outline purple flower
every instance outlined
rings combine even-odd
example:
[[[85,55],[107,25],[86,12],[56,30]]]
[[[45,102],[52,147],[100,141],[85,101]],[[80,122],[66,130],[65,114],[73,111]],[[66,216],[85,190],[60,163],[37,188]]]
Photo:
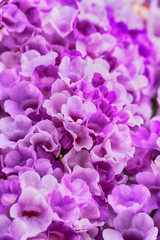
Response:
[[[160,130],[159,126],[160,120],[159,116],[152,118],[152,120],[150,122],[149,131],[148,129],[144,127],[139,127],[141,128],[136,129],[136,131],[132,133],[132,140],[135,146],[150,149],[154,149],[159,151],[160,147]]]
[[[151,163],[151,167],[154,174],[154,175],[158,175],[160,170],[160,156],[157,156],[153,162]]]
[[[71,196],[63,196],[63,193],[59,191],[55,190],[54,190],[51,195],[50,205],[53,211],[53,220],[56,221],[62,221],[69,225],[70,227],[79,217],[79,211],[80,211],[78,206],[75,201],[75,199]]]
[[[29,22],[33,25],[37,27],[40,27],[41,25],[41,20],[39,14],[39,12],[36,7],[32,7],[28,9],[25,13],[27,17]]]
[[[58,141],[58,131],[50,120],[42,120],[33,126],[29,134],[25,136],[25,138],[21,141],[20,142],[20,146],[29,147],[34,147],[35,151],[37,151],[39,159],[44,157],[44,158],[48,157],[53,159],[53,155],[52,157],[47,154],[48,153],[53,152],[55,156],[58,156],[60,152],[60,145]]]
[[[51,64],[47,66],[42,65],[37,67],[36,67],[33,73],[33,75],[35,79],[35,81],[39,83],[39,85],[44,92],[44,96],[45,94],[47,97],[47,93],[50,92],[52,85],[53,82],[57,79],[58,75],[58,67],[52,64]],[[45,93],[46,91],[46,95]]]
[[[108,128],[109,119],[102,113],[94,113],[90,115],[87,120],[87,128],[90,130],[92,130],[93,134],[97,135],[100,134],[102,135],[103,134],[105,135]]]
[[[116,43],[116,39],[111,35],[106,33],[102,34],[98,33],[94,33],[90,35],[81,40],[81,39],[77,41],[77,50],[81,52],[83,57],[84,56],[85,56],[88,52],[89,56],[95,57],[99,57],[104,51],[109,51],[109,52],[115,47]]]
[[[39,190],[42,195],[46,196],[54,190],[57,184],[57,180],[51,175],[46,175],[41,178],[43,179],[41,179],[39,174],[33,171],[26,171],[20,175],[19,179],[22,190],[22,192],[23,194],[23,190],[27,188],[27,187],[31,187],[35,189]]]
[[[77,10],[71,7],[67,6],[62,6],[57,4],[57,6],[53,8],[51,12],[48,15],[46,22],[49,22],[51,25],[57,32],[60,36],[64,38],[65,37],[72,31],[73,27],[73,22],[77,14]]]
[[[155,2],[150,4],[150,10],[152,14],[151,13],[151,18],[148,19],[147,29],[148,31],[148,35],[151,41],[154,45],[155,49],[156,49],[158,42],[160,34],[159,31],[159,21],[160,17],[159,12],[159,3],[160,2],[156,1]]]
[[[59,223],[53,223],[49,228],[49,236],[53,238],[51,239],[55,239],[58,238],[60,240],[64,239],[65,236],[66,240],[71,240],[69,239],[78,240],[84,240],[84,239],[81,233],[77,233],[71,228],[70,228],[63,223],[61,222],[57,222]]]
[[[93,167],[91,162],[90,161],[90,155],[88,151],[89,150],[83,149],[82,150],[77,152],[73,147],[67,154],[66,153],[63,159],[63,162],[66,169],[70,174],[71,172],[76,165],[78,165],[83,168],[87,168],[88,167],[92,168]]]
[[[121,234],[122,238],[119,239],[123,239],[125,240],[130,239],[142,239],[147,240],[151,239],[155,240],[157,236],[157,229],[158,228],[154,227],[154,223],[151,217],[145,213],[143,212],[137,213],[135,216],[133,213],[123,211],[125,212],[121,212],[114,220],[114,225],[115,229],[119,231]]]
[[[64,78],[65,80],[65,82],[69,83],[71,86],[75,84],[83,79],[85,75],[86,66],[86,62],[79,56],[76,57],[72,59],[72,56],[69,57],[67,54],[62,58],[62,60],[59,67],[59,74],[63,80]]]
[[[156,200],[157,200],[157,195],[160,190],[160,174],[157,174],[156,177],[153,173],[149,172],[140,172],[136,175],[136,179],[139,184],[142,184],[148,188],[151,193],[151,197],[149,202],[148,205],[145,210],[146,210],[146,212],[150,213],[153,209],[157,209],[158,207]]]
[[[159,13],[160,5],[159,0],[152,1],[148,0],[119,0],[59,0],[55,1],[47,0],[1,0],[0,5],[0,139],[0,212],[5,215],[0,214],[0,240],[52,239],[57,240],[100,240],[104,239],[131,240],[155,240],[160,238],[159,210],[160,202],[159,176],[160,168],[159,152],[160,148],[160,88],[159,79],[160,73],[159,28]]]
[[[58,188],[54,189],[50,197],[50,203],[54,213],[54,219],[57,221],[61,221],[66,222],[69,226],[75,222],[76,220],[85,218],[85,217],[87,213],[88,218],[93,220],[99,218],[100,215],[98,207],[91,194],[93,182],[86,182],[86,180],[87,176],[85,176],[75,175],[73,170],[73,175],[64,175],[61,180],[61,184],[59,184]],[[90,214],[91,209],[92,213]],[[78,169],[77,172],[78,174]],[[89,174],[89,169],[88,172]]]
[[[6,100],[4,104],[5,110],[6,112],[10,114],[13,119],[16,115],[25,114],[23,115],[28,115],[32,113],[34,113],[38,114],[41,106],[42,104],[43,97],[41,93],[37,87],[32,84],[31,84],[26,81],[23,81],[21,82],[12,88],[9,95],[10,96],[10,100]]]
[[[23,46],[25,46],[25,44],[27,44],[31,37],[32,38],[34,36],[35,32],[35,28],[31,25],[27,25],[25,29],[23,30],[25,31],[20,32],[16,32],[16,31],[12,33],[11,31],[10,35],[4,35],[2,39],[2,43],[3,47],[8,49],[11,50],[15,49],[19,48],[18,49]]]
[[[132,212],[136,213],[143,209],[148,202],[150,198],[151,195],[149,191],[145,186],[141,185],[131,185],[130,187],[126,185],[122,184],[118,186],[117,186],[113,189],[112,194],[108,196],[108,203],[112,206],[113,210],[117,213],[119,213],[125,210],[128,210]]]
[[[105,229],[103,232],[103,239],[108,240],[116,239],[117,240],[124,240],[124,239],[120,233],[119,232],[119,231],[111,229]]]
[[[7,69],[12,69],[11,70],[11,72],[14,76],[14,72],[12,68],[15,67],[19,68],[18,67],[18,66],[20,63],[21,53],[19,52],[13,53],[15,52],[6,51],[4,52],[0,55],[1,62],[3,63],[4,67],[8,68],[4,71],[4,74],[6,72],[7,74],[8,72]],[[10,78],[8,78],[9,83],[12,79],[15,80],[12,76],[10,80]],[[3,72],[3,71],[0,73],[3,74]],[[1,75],[2,78],[3,75]]]
[[[78,96],[70,96],[72,97],[68,98],[67,104],[63,104],[62,106],[62,110],[61,111],[64,116],[64,119],[69,121],[73,121],[79,123],[80,123],[91,114],[95,112],[96,112],[96,108],[94,104],[91,102],[86,102],[82,103],[82,101],[80,97]],[[77,109],[79,109],[79,110],[77,113]]]
[[[79,179],[77,178],[81,179],[86,182],[89,187],[90,191],[93,195],[100,195],[100,189],[98,184],[99,182],[99,176],[96,170],[91,168],[83,168],[77,165],[77,166],[74,167],[72,174],[72,180]]]
[[[0,214],[0,239],[3,240],[7,239],[8,240],[14,240],[16,239],[12,236],[15,236],[10,233],[11,220],[5,215]]]
[[[82,39],[84,37],[82,36],[87,36],[91,35],[91,34],[96,32],[97,31],[95,25],[89,21],[81,19],[83,20],[79,21],[79,19],[76,24],[76,28],[74,30],[74,34],[78,36],[80,39],[80,35]]]
[[[52,96],[48,99],[44,101],[43,106],[47,111],[48,115],[49,115],[58,119],[59,120],[63,120],[63,116],[61,111],[62,107],[62,105],[67,103],[67,99],[71,96],[72,92],[71,90],[65,82],[61,79],[57,79],[52,85]]]
[[[99,175],[100,180],[99,183],[100,184],[103,191],[106,197],[107,197],[109,193],[110,194],[114,186],[114,181],[115,181],[114,179],[115,175],[113,170],[109,163],[108,163],[104,161],[101,161],[93,163],[93,165],[97,171]]]
[[[89,188],[85,181],[82,181],[84,180],[78,178],[71,182],[71,177],[68,175],[64,175],[64,176],[61,181],[64,186],[68,189],[74,198],[77,204],[82,208],[88,205],[91,200],[91,196],[92,196],[89,190]]]
[[[35,68],[42,65],[46,66],[52,64],[54,65],[55,64],[55,60],[57,56],[57,53],[53,52],[50,52],[45,55],[40,55],[40,53],[35,50],[28,50],[30,51],[26,51],[22,56],[21,61],[22,70],[21,75],[27,77],[31,77]]]
[[[36,155],[35,151],[31,148],[29,148],[21,146],[22,147],[17,147],[17,148],[8,152],[5,157],[4,160],[5,167],[3,168],[3,172],[7,173],[17,173],[23,171],[24,171],[25,168],[32,168],[36,159]]]
[[[82,188],[76,190],[76,188],[74,191],[74,183],[71,183],[71,180],[69,174],[67,177],[67,175],[62,178],[61,183],[56,189],[54,189],[50,196],[50,204],[52,208],[53,212],[53,219],[56,221],[61,221],[65,222],[70,225],[71,224],[79,218],[79,211],[80,213],[79,205],[82,201],[82,207],[85,198],[83,197],[88,196],[85,194],[86,190],[82,190]],[[90,194],[89,191],[89,189],[87,189],[88,192],[86,193]],[[85,195],[83,196],[83,191]],[[77,194],[76,192],[77,190]]]
[[[0,211],[1,213],[4,212],[5,209],[8,208],[16,202],[19,196],[21,191],[20,189],[20,185],[18,180],[16,179],[15,179],[11,181],[1,179],[0,182]]]
[[[42,177],[46,175],[51,175],[53,172],[52,164],[51,163],[48,159],[44,158],[40,158],[36,160],[34,164],[35,171]]]
[[[0,99],[4,99],[8,97],[9,96],[10,88],[14,87],[15,81],[15,75],[12,71],[8,69],[4,69],[4,70],[0,72],[0,76],[1,80],[0,85]],[[3,61],[2,58],[1,61]],[[8,60],[8,57],[7,58]]]
[[[9,32],[17,32],[21,33],[26,27],[28,22],[26,17],[24,13],[23,12],[19,10],[17,6],[13,4],[7,4],[3,6],[2,11],[2,22]]]
[[[73,138],[71,134],[67,131],[66,130],[65,128],[61,128],[60,137],[59,136],[59,141],[62,147],[62,148],[66,149],[70,149],[72,147],[73,143]]]
[[[40,176],[35,172],[29,171],[24,172],[19,178],[22,191],[17,203],[11,206],[10,213],[11,217],[14,218],[11,228],[11,232],[13,232],[19,238],[21,234],[25,239],[28,237],[33,237],[42,232],[45,231],[52,221],[52,211],[51,207],[47,204],[47,197],[49,193],[53,191],[57,184],[56,179],[51,175],[47,175],[40,179]],[[16,226],[20,225],[21,229],[18,230]],[[16,228],[18,232],[14,232]]]
[[[150,170],[150,165],[152,154],[153,153],[152,150],[145,149],[141,148],[142,149],[137,149],[135,153],[134,157],[130,158],[127,162],[127,166],[124,168],[126,169],[128,173],[135,174],[136,174],[140,171],[145,171]],[[155,167],[156,169],[156,166]]]
[[[64,122],[64,126],[67,131],[72,135],[74,140],[73,141],[73,145],[76,151],[80,151],[82,148],[86,148],[86,149],[90,150],[93,144],[93,141],[91,137],[87,131],[86,130],[88,129],[84,128],[86,127],[77,123],[74,123],[68,121]]]
[[[62,116],[61,109],[63,104],[67,103],[67,100],[69,93],[65,92],[63,94],[63,92],[61,93],[56,93],[51,96],[49,100],[45,100],[44,104],[43,105],[44,108],[46,108],[48,115],[53,116],[51,117],[55,117],[61,120],[62,118],[63,120],[63,114]]]
[[[47,203],[45,199],[42,194],[41,195],[39,191],[32,187],[26,187],[22,192],[22,193],[19,198],[18,203],[15,204],[11,207],[10,212],[11,217],[20,220],[19,225],[22,221],[22,224],[25,224],[27,232],[27,234],[25,233],[28,237],[33,237],[37,235],[39,233],[45,231],[52,221],[52,212],[51,208]]]
[[[102,143],[98,145],[94,146],[91,152],[91,157],[93,162],[102,161],[106,161],[112,166],[114,170],[117,174],[121,172],[125,165],[125,163],[129,158],[129,156],[132,156],[134,152],[134,148],[132,146],[129,129],[126,125],[122,124],[112,126],[114,125],[109,124],[106,128],[105,130],[106,136]]]
[[[23,115],[16,115],[14,120],[10,117],[6,116],[8,117],[1,118],[0,123],[0,133],[1,131],[0,137],[1,141],[0,147],[3,149],[10,147],[15,148],[17,144],[16,142],[24,137],[29,131],[32,125],[32,124],[31,120],[27,117]]]

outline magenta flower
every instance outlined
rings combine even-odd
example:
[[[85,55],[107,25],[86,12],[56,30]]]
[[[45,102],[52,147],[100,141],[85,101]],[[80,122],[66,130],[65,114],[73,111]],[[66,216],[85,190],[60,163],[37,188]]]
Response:
[[[61,111],[64,116],[64,119],[67,120],[77,122],[81,122],[91,114],[96,112],[96,108],[94,104],[91,102],[86,102],[82,103],[82,101],[80,97],[78,96],[73,96],[68,99],[67,104],[63,104],[62,106],[62,110]],[[77,109],[79,109],[78,113],[77,110]]]
[[[48,18],[46,21],[50,22],[52,27],[56,30],[59,35],[64,38],[65,37],[73,30],[73,22],[77,14],[77,10],[71,7],[67,6],[63,6],[56,4],[58,5],[54,8],[53,8],[51,12],[49,13]]]
[[[6,4],[8,5],[4,5],[2,9],[2,22],[9,32],[23,32],[23,31],[26,27],[28,23],[27,19],[25,15],[22,11],[20,11],[16,5],[12,4]]]
[[[93,145],[93,141],[91,137],[87,131],[86,130],[88,129],[84,128],[86,127],[77,123],[74,123],[68,121],[64,122],[64,126],[67,131],[71,134],[74,140],[73,141],[73,145],[76,151],[80,151],[83,148],[87,148],[85,149],[90,150]]]
[[[101,161],[102,160],[107,162],[112,166],[114,170],[117,174],[121,172],[124,167],[126,162],[129,158],[129,157],[133,156],[134,150],[131,139],[129,129],[126,125],[122,124],[118,124],[120,125],[107,125],[106,129],[105,130],[106,136],[103,141],[103,142],[93,147],[92,151],[91,152],[91,157],[93,162]]]
[[[13,119],[16,115],[20,115],[25,114],[23,115],[28,115],[34,112],[37,114],[39,113],[39,110],[41,106],[43,97],[40,91],[34,85],[30,84],[27,83],[29,82],[23,81],[12,88],[9,95],[10,95],[10,100],[6,100],[4,105],[5,107],[5,111],[10,114]],[[22,94],[17,94],[20,92]]]
[[[160,83],[160,28],[160,5],[159,0],[119,0],[42,0],[1,0],[0,5],[0,213],[0,240],[29,240],[33,239],[72,240],[156,240],[160,239],[159,209],[160,203]]]
[[[154,227],[154,223],[151,217],[145,213],[143,212],[138,213],[135,215],[129,212],[124,212],[122,213],[114,219],[114,226],[116,230],[120,231],[124,239],[128,239],[127,238],[131,239],[135,239],[137,238],[146,240],[151,239],[156,239],[157,235],[157,229],[158,228]],[[127,223],[126,221],[127,219]]]
[[[17,149],[12,150],[6,154],[5,159],[4,157],[4,162],[5,166],[3,170],[4,172],[8,174],[9,173],[13,173],[13,172],[17,173],[23,171],[23,170],[25,167],[32,168],[36,159],[36,153],[33,149],[21,146],[22,147],[17,147]]]
[[[142,239],[146,240],[153,239],[153,240],[157,239],[157,229],[154,225],[153,221],[150,217],[150,216],[145,213],[137,213],[136,215],[132,215],[134,214],[130,212],[124,212],[122,213],[114,219],[114,225],[115,229],[106,229],[103,231],[103,235],[104,239],[108,240],[113,239],[114,236],[117,240],[137,239]]]
[[[10,213],[12,218],[18,219],[25,224],[27,231],[27,236],[29,237],[33,237],[37,235],[39,233],[45,231],[52,221],[52,211],[51,207],[47,204],[47,202],[43,196],[38,190],[33,188],[34,187],[26,187],[23,191],[19,198],[18,203],[14,204],[11,208]]]
[[[0,239],[3,239],[1,240],[6,239],[11,240],[15,240],[14,236],[15,238],[15,236],[11,234],[10,230],[11,224],[11,220],[6,216],[1,214],[0,217]]]
[[[108,203],[112,206],[113,210],[117,213],[119,213],[125,210],[128,210],[132,212],[136,213],[143,209],[146,204],[147,204],[149,200],[151,195],[149,191],[145,186],[141,185],[131,185],[130,187],[126,185],[122,184],[113,189],[112,194],[108,196]]]
[[[52,64],[54,65],[55,63],[55,58],[57,57],[57,53],[53,52],[49,52],[48,54],[44,55],[40,56],[42,55],[37,51],[35,50],[31,50],[26,52],[22,55],[21,62],[22,66],[22,70],[21,74],[24,76],[29,77],[31,77],[35,68],[39,66],[44,65],[46,66]]]
[[[5,209],[6,209],[13,205],[17,200],[21,192],[19,181],[16,179],[15,179],[11,181],[1,179],[0,182],[0,212],[3,213]]]

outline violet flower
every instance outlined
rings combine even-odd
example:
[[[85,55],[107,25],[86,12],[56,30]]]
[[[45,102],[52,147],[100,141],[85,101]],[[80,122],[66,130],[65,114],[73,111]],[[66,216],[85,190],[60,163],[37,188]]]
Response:
[[[123,0],[119,1],[111,0],[60,0],[54,1],[46,0],[42,1],[34,0],[1,0],[0,5],[0,135],[0,213],[0,240],[8,239],[13,240],[47,239],[60,240],[105,240],[109,239],[130,240],[155,240],[160,238],[159,210],[160,200],[159,178],[160,170],[160,87],[159,81],[160,71],[160,53],[159,46],[160,36],[159,23],[160,15],[159,11],[160,5],[159,0],[152,1],[148,0]]]
[[[12,218],[18,219],[26,225],[27,232],[27,236],[30,237],[36,236],[39,233],[45,231],[52,221],[52,211],[45,199],[38,191],[32,187],[28,187],[23,190],[23,191],[19,198],[18,203],[14,204],[11,208],[10,213]]]
[[[113,189],[112,194],[108,196],[108,202],[116,213],[120,213],[121,211],[128,210],[134,213],[136,213],[143,209],[146,204],[147,204],[149,200],[151,195],[149,191],[145,186],[141,185],[131,185],[130,187],[126,185],[120,184],[122,185],[117,186]]]

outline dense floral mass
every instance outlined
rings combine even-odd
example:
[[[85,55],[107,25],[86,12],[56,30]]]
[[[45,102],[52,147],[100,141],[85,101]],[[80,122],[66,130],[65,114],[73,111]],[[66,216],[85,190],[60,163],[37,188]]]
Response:
[[[0,180],[0,240],[95,240],[160,240],[160,83],[160,0],[19,0],[2,0],[0,4]]]

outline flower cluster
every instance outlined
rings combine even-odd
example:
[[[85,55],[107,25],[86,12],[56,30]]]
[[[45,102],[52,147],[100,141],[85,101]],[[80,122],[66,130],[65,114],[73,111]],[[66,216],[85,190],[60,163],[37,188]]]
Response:
[[[34,239],[53,240],[160,240],[160,83],[160,4],[158,0],[51,0],[2,0],[0,6],[0,160],[0,240],[29,240]]]

